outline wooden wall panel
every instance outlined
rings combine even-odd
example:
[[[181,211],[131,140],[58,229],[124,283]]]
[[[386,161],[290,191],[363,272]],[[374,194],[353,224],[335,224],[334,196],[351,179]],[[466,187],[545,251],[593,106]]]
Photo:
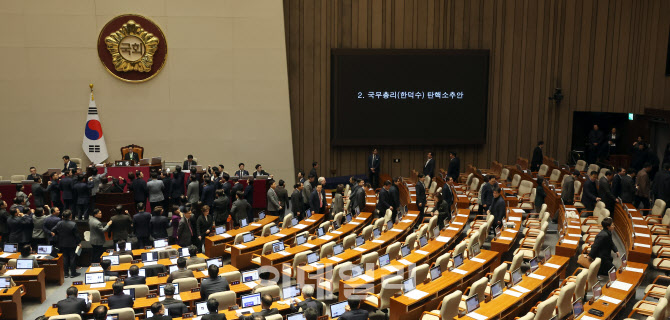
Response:
[[[382,171],[394,175],[407,175],[411,169],[421,169],[428,151],[434,152],[438,167],[446,167],[450,150],[458,151],[462,163],[486,167],[494,160],[511,163],[519,156],[528,158],[537,141],[546,141],[545,153],[566,162],[570,147],[573,111],[644,112],[644,108],[670,109],[670,81],[664,74],[668,35],[670,31],[670,1],[664,0],[325,0],[284,0],[288,70],[295,162],[296,169],[309,170],[313,160],[321,162],[319,172],[327,177],[365,173],[368,147],[330,147],[330,49],[335,48],[489,49],[490,53],[487,142],[483,145],[381,147]],[[547,99],[557,86],[562,88],[566,97],[559,107]],[[419,119],[408,117],[406,129],[413,129]],[[401,163],[393,163],[392,158],[401,158]],[[363,126],[368,119],[356,119]]]

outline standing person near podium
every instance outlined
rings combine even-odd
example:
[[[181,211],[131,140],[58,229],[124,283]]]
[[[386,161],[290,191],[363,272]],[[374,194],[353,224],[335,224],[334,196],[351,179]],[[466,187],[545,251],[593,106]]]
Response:
[[[283,217],[285,216],[285,212],[288,208],[289,204],[288,192],[285,187],[285,181],[281,179],[280,179],[277,187],[275,190],[279,199],[279,202],[282,208],[279,211],[280,221],[283,221]]]
[[[371,185],[373,189],[376,189],[379,185],[380,156],[379,158],[378,153],[377,148],[374,148],[371,155],[368,158],[367,164],[368,170],[368,177]]]
[[[251,206],[243,197],[243,192],[239,191],[235,194],[236,200],[232,203],[231,214],[233,219],[236,227],[240,225],[240,220],[247,218],[247,213]]]
[[[66,156],[63,156],[64,167],[62,171],[61,170],[62,173],[71,172],[71,170],[75,170],[75,172],[77,168],[77,164],[71,161],[70,162],[70,158],[68,155],[64,155]]]
[[[261,176],[265,176],[271,179],[273,178],[272,175],[271,175],[265,171],[263,169],[261,164],[257,164],[255,167],[256,171],[254,171],[253,176],[255,178],[260,175]]]
[[[142,249],[146,246],[151,244],[149,239],[151,232],[151,221],[152,215],[148,212],[146,212],[144,203],[137,203],[137,213],[134,214],[133,218],[133,222],[135,233],[138,243],[138,247]],[[159,206],[152,206],[153,209],[161,207]]]
[[[292,194],[290,199],[291,205],[291,210],[294,217],[298,218],[298,220],[302,220],[304,212],[303,207],[303,193],[302,195],[303,184],[299,182],[294,185],[294,190]]]
[[[67,210],[63,212],[63,220],[58,223],[51,231],[53,236],[58,236],[58,247],[63,255],[64,261],[64,274],[65,278],[79,276],[80,274],[76,272],[76,255],[75,250],[81,243],[80,233],[75,222],[72,221],[72,215],[71,211]]]
[[[132,219],[129,215],[127,210],[124,210],[122,205],[117,205],[114,210],[114,216],[112,216],[111,220],[113,223],[111,229],[113,240],[115,244],[120,240],[127,241],[129,232],[133,228]]]
[[[64,208],[69,210],[73,210],[73,203],[74,195],[73,197],[74,189],[74,182],[72,178],[73,171],[66,171],[62,176],[59,185],[62,192],[62,197],[64,204]]]
[[[63,204],[61,201],[61,190],[59,184],[59,180],[60,176],[58,172],[51,173],[51,178],[48,182],[47,189],[46,189],[50,196],[52,207],[56,207],[62,210]]]
[[[319,165],[318,162],[314,161],[312,164],[312,168],[309,173],[310,175],[314,175],[314,176],[318,177],[317,169]]]
[[[230,214],[230,199],[223,190],[216,190],[216,199],[214,200],[212,208],[214,221],[217,226],[225,225],[228,217]]]
[[[178,204],[178,199],[184,194],[185,180],[185,174],[182,170],[181,166],[177,165],[172,175],[172,181],[170,185],[170,196],[171,200],[169,204],[166,208],[170,208],[173,204]]]
[[[180,221],[178,226],[177,235],[177,243],[182,247],[189,247],[193,242],[193,237],[196,235],[193,231],[193,225],[191,217],[191,206],[187,204],[186,209],[183,214],[183,216]]]
[[[104,232],[107,232],[113,222],[110,220],[105,226],[100,220],[102,217],[102,212],[98,209],[93,209],[92,216],[89,220],[90,240],[92,247],[92,254],[91,261],[95,263],[100,263],[100,258],[104,250],[105,237]]]
[[[194,204],[198,202],[200,198],[199,191],[200,193],[200,187],[197,180],[197,177],[193,175],[190,175],[189,179],[190,181],[187,187],[187,194],[188,202],[192,204]]]
[[[141,202],[146,204],[148,192],[147,187],[147,182],[143,178],[143,174],[140,170],[135,173],[136,179],[132,181],[131,187],[132,189],[134,200],[136,204]]]
[[[164,182],[158,179],[158,174],[153,171],[150,175],[150,181],[146,185],[146,187],[151,208],[154,208],[158,206],[162,205],[165,198],[163,192],[165,188]]]
[[[282,209],[282,206],[280,205],[278,196],[275,190],[277,186],[276,182],[272,180],[271,180],[267,182],[271,183],[270,184],[270,187],[267,192],[267,209],[270,215],[277,216],[280,209]]]
[[[94,178],[89,177],[87,182],[84,175],[77,175],[77,182],[74,186],[74,191],[76,198],[77,220],[88,220],[90,203],[90,199],[91,191],[94,185],[92,179]]]
[[[194,159],[193,155],[189,154],[187,157],[187,160],[184,161],[182,166],[183,170],[190,170],[191,168],[192,167],[197,165],[197,163]]]
[[[215,196],[216,187],[214,182],[211,182],[208,175],[206,175],[204,180],[203,181],[204,186],[203,186],[202,190],[202,194],[200,196],[200,201],[205,205],[212,207],[214,202]]]

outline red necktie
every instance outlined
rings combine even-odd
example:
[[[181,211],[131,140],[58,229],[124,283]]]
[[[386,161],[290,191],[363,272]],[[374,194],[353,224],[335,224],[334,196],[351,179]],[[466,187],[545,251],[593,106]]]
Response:
[[[319,194],[320,203],[320,207],[323,207],[323,199],[321,194]]]

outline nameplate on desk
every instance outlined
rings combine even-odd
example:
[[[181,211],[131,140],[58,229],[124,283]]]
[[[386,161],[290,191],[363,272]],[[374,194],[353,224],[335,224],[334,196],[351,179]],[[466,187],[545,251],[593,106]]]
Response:
[[[234,281],[233,281],[229,284],[232,285],[236,285],[240,284],[240,281],[238,280]]]
[[[100,302],[102,304],[107,304],[108,303],[108,299],[101,299]]]
[[[72,286],[83,285],[83,282],[81,281],[75,281],[71,284],[74,285]]]
[[[182,319],[188,319],[193,318],[194,314],[191,312],[187,313],[182,314]]]
[[[263,224],[256,223],[252,223],[249,225],[256,227],[261,227],[262,225]]]
[[[89,272],[101,272],[103,271],[102,267],[97,266],[93,266],[89,268]]]
[[[2,253],[1,255],[0,253],[0,258],[5,258],[10,256],[11,255],[13,254],[11,253]]]
[[[145,298],[149,299],[156,298],[157,295],[155,294],[149,294],[145,296],[147,297]]]
[[[637,237],[647,237],[647,238],[651,236],[649,234],[639,233],[636,232],[635,235]]]
[[[544,280],[546,277],[544,276],[532,273],[528,276],[528,277],[540,280]]]
[[[451,271],[462,275],[466,275],[468,272],[464,270],[460,269],[456,269],[458,268],[451,270]]]
[[[359,276],[358,277],[358,278],[366,282],[370,282],[374,281],[374,278],[368,275],[364,274],[363,274]]]
[[[161,277],[166,277],[167,275],[167,273],[158,273],[158,275],[156,276]]]
[[[636,243],[634,243],[634,246],[637,247],[641,247],[650,248],[650,245],[646,244]]]
[[[337,257],[330,257],[329,259],[335,262],[340,262],[344,259]]]
[[[303,229],[309,226],[302,224],[298,224],[292,227],[299,229]]]
[[[54,308],[58,308],[58,305],[56,304],[52,304],[53,309]]]
[[[141,262],[140,260],[133,260],[132,259],[131,264],[137,264]]]
[[[192,293],[199,292],[200,292],[200,288],[192,288],[191,291]]]

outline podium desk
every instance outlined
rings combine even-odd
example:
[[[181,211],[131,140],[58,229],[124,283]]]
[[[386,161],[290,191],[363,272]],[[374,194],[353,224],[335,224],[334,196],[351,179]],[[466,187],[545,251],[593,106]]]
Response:
[[[45,281],[52,283],[56,283],[61,286],[64,282],[64,263],[62,254],[58,254],[54,259],[47,259],[39,258],[37,259],[39,267],[44,269],[45,273]],[[0,257],[0,261],[5,262],[5,263],[10,259],[18,259],[21,255],[18,253],[13,253],[5,257]]]
[[[22,300],[21,301],[22,290],[26,290],[20,286],[15,286],[17,287],[8,288],[6,292],[4,288],[0,292],[0,311],[1,309],[0,319],[23,319]]]
[[[256,234],[261,232],[263,227],[264,226],[272,222],[276,222],[279,218],[276,216],[267,215],[264,219],[249,224],[245,227],[226,231],[227,232],[220,235],[214,235],[205,237],[204,241],[205,253],[207,256],[216,257],[222,256],[227,253],[225,252],[226,244],[231,244],[238,234],[249,232]]]
[[[36,299],[40,302],[44,302],[46,300],[45,277],[45,270],[42,268],[35,268],[33,269],[15,269],[9,270],[4,274],[11,276],[14,282],[18,285],[23,285],[25,288],[25,297]]]

